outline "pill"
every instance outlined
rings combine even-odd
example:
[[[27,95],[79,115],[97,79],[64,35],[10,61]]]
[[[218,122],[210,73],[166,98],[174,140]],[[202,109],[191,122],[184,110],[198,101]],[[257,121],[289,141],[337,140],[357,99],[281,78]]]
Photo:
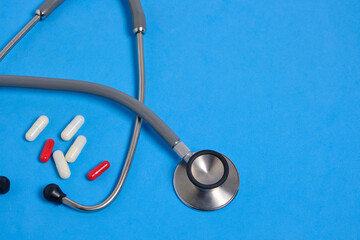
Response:
[[[35,140],[38,136],[44,129],[48,124],[49,122],[49,120],[47,116],[42,115],[42,116],[39,117],[27,132],[25,136],[25,139],[30,142]]]
[[[66,179],[70,177],[71,173],[68,164],[65,159],[63,152],[59,150],[58,150],[53,153],[53,158],[57,169],[59,174],[62,179]]]
[[[40,161],[45,163],[46,162],[50,159],[53,149],[55,143],[53,139],[48,139],[45,144],[40,156]]]
[[[71,139],[76,133],[83,124],[84,124],[85,120],[83,116],[79,115],[77,115],[67,126],[62,132],[61,134],[61,138],[65,141],[67,141]]]
[[[110,163],[108,161],[104,161],[101,163],[88,173],[88,179],[92,181],[99,177],[102,174],[110,167]]]
[[[66,161],[70,163],[72,163],[77,159],[83,148],[87,142],[87,138],[81,135],[79,136],[78,136],[68,151],[65,156]]]

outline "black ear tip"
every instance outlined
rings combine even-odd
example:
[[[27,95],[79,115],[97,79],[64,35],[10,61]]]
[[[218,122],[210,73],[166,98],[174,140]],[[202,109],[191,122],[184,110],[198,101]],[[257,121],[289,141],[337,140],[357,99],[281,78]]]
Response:
[[[0,194],[4,194],[8,192],[9,192],[10,188],[10,183],[9,179],[3,176],[0,176]]]
[[[54,184],[48,184],[44,189],[43,194],[46,200],[53,202],[60,205],[61,203],[62,205],[62,200],[65,196],[66,198],[66,194],[64,194],[58,185]]]

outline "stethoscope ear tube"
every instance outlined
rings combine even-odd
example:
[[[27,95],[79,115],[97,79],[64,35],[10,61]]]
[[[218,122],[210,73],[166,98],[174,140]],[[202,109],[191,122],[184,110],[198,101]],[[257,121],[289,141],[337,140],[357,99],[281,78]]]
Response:
[[[140,2],[140,0],[128,0],[132,14],[133,22],[133,28],[135,33],[142,32],[144,33],[146,29],[146,22],[145,15],[143,11],[142,6]]]
[[[37,9],[36,14],[40,16],[42,19],[48,17],[60,4],[64,2],[64,0],[47,0]]]

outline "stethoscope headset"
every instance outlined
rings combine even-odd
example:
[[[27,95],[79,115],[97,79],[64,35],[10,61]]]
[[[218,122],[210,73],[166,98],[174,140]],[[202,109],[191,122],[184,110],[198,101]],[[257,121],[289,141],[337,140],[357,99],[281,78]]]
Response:
[[[110,196],[99,204],[91,206],[82,205],[68,198],[56,184],[50,184],[46,186],[43,192],[46,199],[58,204],[63,204],[79,210],[88,211],[93,211],[101,209],[109,205],[119,193],[127,176],[135,151],[141,127],[142,119],[146,122],[163,138],[182,160],[176,168],[173,179],[174,188],[178,196],[184,204],[193,208],[206,211],[215,210],[225,207],[234,199],[239,189],[240,181],[238,172],[233,162],[223,154],[210,150],[192,152],[180,139],[159,117],[143,104],[144,96],[145,73],[144,66],[143,35],[146,29],[145,15],[139,0],[128,0],[133,18],[133,29],[137,37],[139,72],[139,96],[138,100],[118,90],[103,85],[83,81],[47,78],[19,76],[0,75],[0,87],[14,87],[69,91],[98,95],[112,100],[121,104],[137,114],[133,135],[125,163],[117,184]],[[0,53],[1,60],[22,36],[40,20],[50,15],[64,0],[46,0],[38,9],[35,16],[25,27]],[[0,193],[8,191],[9,183],[8,179],[0,178]]]

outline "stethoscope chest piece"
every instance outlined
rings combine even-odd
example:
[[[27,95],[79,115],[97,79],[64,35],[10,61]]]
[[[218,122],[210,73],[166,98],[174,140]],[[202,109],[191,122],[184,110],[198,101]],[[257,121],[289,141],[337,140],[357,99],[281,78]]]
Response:
[[[240,183],[239,173],[231,160],[225,156],[217,152],[209,150],[204,150],[195,153],[191,156],[188,162],[182,161],[180,163],[177,167],[174,174],[173,182],[176,193],[183,203],[190,207],[200,210],[209,211],[220,209],[229,204],[235,197],[238,191]]]

